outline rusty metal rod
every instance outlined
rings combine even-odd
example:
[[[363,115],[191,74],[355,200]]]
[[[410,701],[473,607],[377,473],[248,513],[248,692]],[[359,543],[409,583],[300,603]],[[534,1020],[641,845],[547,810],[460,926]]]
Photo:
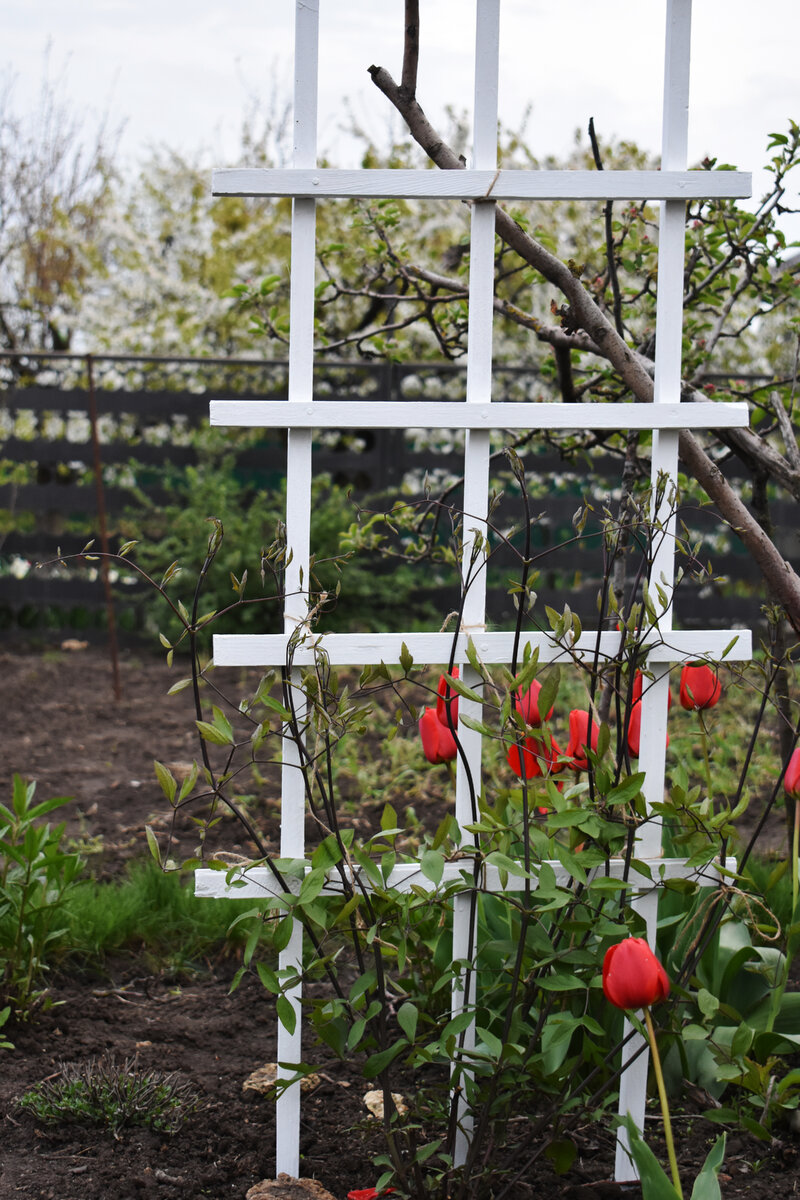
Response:
[[[100,570],[105,596],[108,632],[108,643],[112,674],[113,693],[115,702],[120,702],[122,694],[121,688],[114,602],[110,579],[109,560],[110,548],[106,518],[105,497],[97,416],[93,366],[93,355],[86,354],[88,389],[88,408],[90,421],[97,509],[102,556],[100,560]]]

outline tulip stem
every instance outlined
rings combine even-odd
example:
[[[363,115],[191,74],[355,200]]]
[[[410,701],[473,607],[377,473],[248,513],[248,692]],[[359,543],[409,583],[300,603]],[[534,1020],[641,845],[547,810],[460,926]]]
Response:
[[[702,710],[698,709],[698,720],[700,728],[705,768],[705,778],[707,789],[707,796],[712,805],[711,814],[713,816],[712,782],[711,775],[711,767],[708,740],[708,734],[703,717]]]
[[[796,918],[796,914],[798,899],[798,854],[800,849],[799,844],[800,814],[800,797],[795,798],[795,809],[793,827],[792,852],[792,923]]]
[[[675,1152],[671,1123],[661,1063],[656,1038],[649,1007],[645,1006],[643,1010],[646,1024],[663,1117],[666,1145],[674,1187],[682,1200],[683,1195]]]

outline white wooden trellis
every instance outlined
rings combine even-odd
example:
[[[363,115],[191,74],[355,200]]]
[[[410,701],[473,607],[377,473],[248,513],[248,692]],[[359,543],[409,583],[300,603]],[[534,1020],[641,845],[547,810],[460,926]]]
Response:
[[[319,0],[296,0],[294,150],[292,169],[231,169],[214,172],[214,195],[289,196],[293,198],[288,400],[284,401],[212,401],[210,423],[222,426],[266,426],[288,429],[286,529],[292,559],[287,569],[283,634],[215,636],[214,659],[218,665],[279,666],[286,661],[288,643],[308,614],[304,581],[309,579],[312,434],[318,428],[410,427],[465,429],[464,511],[472,516],[465,526],[462,569],[466,576],[474,539],[486,530],[489,477],[489,438],[491,429],[653,429],[652,479],[676,479],[680,429],[746,426],[746,404],[713,402],[681,405],[680,388],[685,206],[687,199],[750,196],[750,175],[736,172],[687,172],[687,150],[691,0],[667,0],[661,171],[613,172],[496,170],[500,0],[477,0],[473,164],[461,171],[318,169],[316,162]],[[650,199],[660,201],[655,392],[653,405],[598,405],[493,403],[492,398],[492,339],[495,200],[562,199]],[[321,197],[387,197],[472,199],[466,402],[460,403],[316,403],[313,390],[313,327],[315,272],[315,203]],[[645,640],[653,683],[643,694],[640,769],[646,773],[645,798],[649,806],[663,797],[669,665],[699,657],[720,658],[734,638],[728,660],[751,657],[750,631],[672,631],[670,598],[674,579],[674,518],[666,496],[663,511],[654,515],[665,527],[652,564],[650,597],[667,593],[655,628]],[[451,633],[385,633],[314,636],[334,665],[397,664],[404,642],[416,662],[447,663],[453,641]],[[485,630],[485,575],[482,571],[467,593],[455,657],[467,684],[478,679],[466,659],[469,636],[485,665],[511,662],[513,634]],[[286,739],[282,775],[281,858],[304,858],[304,792],[297,748]],[[276,1172],[299,1172],[300,1086],[294,1083],[278,1099]],[[662,858],[660,823],[649,819],[638,835],[635,858],[649,864],[654,880],[698,875],[683,860]],[[623,1069],[619,1107],[643,1127],[647,1065],[646,1051]],[[598,635],[587,631],[567,650],[546,633],[524,638],[546,663],[595,655]],[[471,959],[468,894],[456,895],[453,919],[453,959]],[[653,945],[659,894],[651,881],[633,872],[629,878]],[[293,1034],[279,1025],[277,1058],[286,1065],[302,1062],[299,987],[291,997],[297,1018]],[[264,867],[246,870],[236,896],[263,896],[276,890],[272,873]],[[459,733],[473,780],[480,786],[481,735],[461,724]],[[466,766],[458,759],[455,816],[460,828],[471,820]],[[225,877],[216,871],[197,870],[196,893],[205,897],[226,894]],[[390,874],[389,887],[430,886],[415,864],[401,864]],[[302,964],[302,928],[295,922],[292,939],[281,955],[281,968]],[[295,650],[293,683],[300,701],[299,669],[315,660],[310,639]],[[463,1161],[470,1136],[471,1115],[462,1104],[455,1162]],[[616,1178],[635,1178],[624,1133],[618,1139]],[[601,658],[615,658],[620,643],[617,632],[599,636]],[[503,887],[496,869],[488,868],[481,885],[497,892]],[[462,990],[453,992],[453,1015],[475,1000]],[[462,865],[446,864],[443,882],[461,878]],[[461,697],[461,714],[478,717],[477,705]],[[628,1044],[628,1059],[641,1049],[638,1034]],[[561,885],[568,880],[563,867],[550,863]],[[611,860],[611,874],[622,876],[623,862]],[[466,1050],[474,1045],[474,1029],[467,1031]]]

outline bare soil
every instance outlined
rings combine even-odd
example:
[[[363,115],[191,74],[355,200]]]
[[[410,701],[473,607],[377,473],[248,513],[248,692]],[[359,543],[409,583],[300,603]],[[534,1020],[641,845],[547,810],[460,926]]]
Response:
[[[0,1200],[18,1196],[57,1200],[242,1198],[257,1181],[274,1176],[274,1104],[241,1089],[249,1073],[277,1057],[274,1007],[256,981],[246,978],[237,992],[228,994],[234,963],[216,963],[187,983],[142,973],[141,967],[121,959],[101,976],[64,972],[52,981],[53,1008],[8,1031],[16,1049],[1,1053],[0,1090]],[[38,781],[38,796],[69,795],[68,831],[92,853],[91,863],[98,876],[119,875],[127,861],[146,855],[144,824],[166,829],[166,803],[154,776],[153,758],[180,763],[195,756],[191,693],[166,696],[169,686],[185,672],[145,653],[123,656],[121,701],[113,702],[109,664],[101,649],[0,652],[5,702],[0,789],[5,800],[14,771]],[[177,1134],[166,1135],[135,1128],[114,1134],[73,1125],[45,1127],[15,1106],[15,1099],[66,1061],[85,1061],[105,1054],[121,1062],[136,1054],[140,1066],[175,1071],[199,1092],[202,1104]],[[376,1181],[371,1155],[380,1150],[380,1138],[367,1116],[357,1064],[323,1060],[320,1082],[302,1103],[302,1175],[317,1179],[337,1200]],[[796,1135],[783,1128],[770,1146],[735,1131],[729,1140],[721,1188],[724,1199],[794,1196],[800,1189],[800,1163]],[[560,1178],[541,1160],[515,1184],[514,1197],[583,1199],[638,1195],[607,1181],[613,1172],[613,1135],[594,1123],[573,1131],[579,1155],[569,1175]],[[681,1165],[688,1183],[719,1130],[698,1116],[703,1106],[689,1101],[675,1115]],[[179,853],[191,854],[196,836],[190,824],[178,829]],[[654,1110],[647,1129],[656,1153],[663,1157],[658,1135],[660,1123]],[[785,836],[778,817],[764,844],[780,846]],[[278,835],[275,819],[265,814],[261,832],[270,841]]]

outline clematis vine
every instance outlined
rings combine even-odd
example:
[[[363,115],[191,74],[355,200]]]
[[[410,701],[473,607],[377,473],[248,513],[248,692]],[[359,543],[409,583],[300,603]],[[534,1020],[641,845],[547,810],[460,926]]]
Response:
[[[457,724],[458,716],[458,698],[449,684],[444,673],[440,678],[438,688],[436,711],[437,717],[441,724],[449,728],[448,711],[450,712],[453,727]],[[451,678],[459,678],[459,667],[454,667]]]

